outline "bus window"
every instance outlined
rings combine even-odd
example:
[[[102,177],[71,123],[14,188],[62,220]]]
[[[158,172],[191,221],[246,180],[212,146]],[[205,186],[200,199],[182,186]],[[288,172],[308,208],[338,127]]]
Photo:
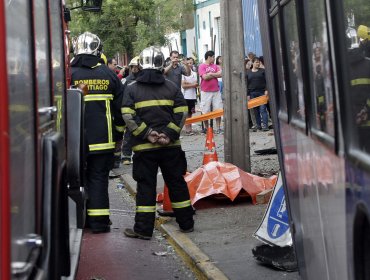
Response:
[[[327,22],[325,14],[325,2],[321,0],[313,0],[307,2],[308,14],[307,42],[309,47],[307,48],[309,61],[309,69],[311,69],[313,81],[312,92],[312,120],[311,118],[312,126],[316,129],[322,131],[334,137],[334,119],[333,100],[332,75],[331,77],[332,70],[330,60],[329,46],[327,28]]]
[[[298,35],[297,23],[296,10],[296,6],[295,1],[289,1],[291,2],[284,7],[284,21],[285,29],[284,27],[286,41],[287,53],[288,68],[289,80],[289,84],[288,89],[290,97],[291,105],[291,115],[294,119],[305,120],[304,98],[303,89],[303,85],[301,65],[300,49]]]
[[[369,2],[366,0],[344,0],[343,3],[346,28],[345,33],[347,40],[346,44],[348,55],[348,66],[343,70],[347,70],[349,79],[348,83],[349,87],[346,98],[349,108],[346,108],[351,111],[350,118],[350,125],[353,131],[350,133],[351,143],[354,147],[370,154],[370,64],[370,15]]]
[[[279,93],[277,96],[278,107],[279,115],[281,111],[282,112],[286,114],[287,114],[286,90],[284,75],[284,67],[282,61],[282,54],[281,39],[279,31],[280,30],[280,26],[278,14],[273,18],[274,45],[276,46],[275,51],[276,62],[275,62],[277,66],[278,77],[277,81],[279,84]]]

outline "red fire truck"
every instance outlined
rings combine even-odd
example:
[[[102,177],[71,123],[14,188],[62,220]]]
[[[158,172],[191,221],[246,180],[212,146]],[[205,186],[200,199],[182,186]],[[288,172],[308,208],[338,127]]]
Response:
[[[69,50],[67,22],[70,16],[63,0],[38,0],[32,1],[6,0],[0,6],[0,85],[0,249],[0,279],[60,279],[68,276],[72,279],[77,262],[84,218],[83,146],[82,122],[83,118],[82,93],[78,90],[69,88],[68,68]],[[96,10],[101,7],[101,1],[81,1],[81,8]]]

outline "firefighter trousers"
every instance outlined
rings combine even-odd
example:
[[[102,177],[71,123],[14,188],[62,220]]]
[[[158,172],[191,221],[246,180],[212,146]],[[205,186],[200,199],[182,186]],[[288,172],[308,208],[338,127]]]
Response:
[[[186,230],[193,228],[194,224],[193,216],[194,211],[191,205],[189,193],[186,182],[183,177],[187,168],[187,164],[184,152],[179,148],[169,148],[140,152],[135,152],[133,159],[133,178],[137,181],[136,210],[134,231],[146,236],[152,236],[155,221],[156,201],[156,191],[158,167],[160,167],[164,180],[168,187],[172,207],[178,224],[181,229]]]
[[[113,153],[92,154],[88,155],[87,162],[87,170],[86,174],[87,184],[87,192],[88,196],[87,205],[87,222],[90,228],[98,230],[107,228],[109,224],[109,197],[108,192],[109,176],[109,172],[113,165]]]

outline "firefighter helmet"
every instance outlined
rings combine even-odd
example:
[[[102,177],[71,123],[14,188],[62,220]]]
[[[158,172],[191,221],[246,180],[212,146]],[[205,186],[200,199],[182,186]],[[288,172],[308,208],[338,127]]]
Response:
[[[140,57],[138,56],[135,57],[130,61],[129,66],[138,66],[139,64]]]
[[[98,36],[89,32],[84,32],[83,34],[79,35],[75,43],[74,51],[75,55],[85,54],[89,54],[97,56],[100,56],[102,49],[102,45],[101,41]]]
[[[164,65],[164,56],[162,52],[161,52],[159,48],[151,46],[143,50],[140,55],[139,64],[142,68],[143,69],[149,69],[162,70]]]
[[[370,28],[364,25],[360,25],[357,30],[357,33],[358,37],[364,40],[368,39],[369,41],[370,39]]]

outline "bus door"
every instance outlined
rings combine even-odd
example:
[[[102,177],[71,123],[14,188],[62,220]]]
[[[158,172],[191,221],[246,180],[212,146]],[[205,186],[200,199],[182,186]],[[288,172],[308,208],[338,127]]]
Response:
[[[43,249],[38,264],[39,269],[50,279],[59,279],[62,275],[67,277],[70,273],[68,202],[68,195],[66,171],[66,151],[64,106],[66,88],[65,84],[64,55],[64,36],[62,18],[62,6],[61,1],[34,0],[34,25],[35,67],[37,87],[38,138],[37,142],[40,153],[40,166],[41,190],[39,190],[39,205],[40,209],[38,217],[40,233],[43,241]]]
[[[37,139],[37,114],[35,108],[35,88],[33,66],[33,45],[30,1],[4,1],[6,20],[6,42],[8,97],[9,135],[10,139],[9,152],[10,209],[11,247],[11,272],[13,278],[27,277],[31,274],[40,253],[42,242],[37,225],[37,211],[35,207],[37,203],[38,180],[37,175],[38,168],[36,147]]]
[[[19,0],[5,1],[6,26],[7,38],[6,47],[8,79],[10,142],[10,183],[11,193],[10,197],[11,227],[11,268],[12,278],[19,279],[43,275],[50,279],[58,279],[62,272],[57,269],[59,256],[66,255],[60,248],[61,244],[66,245],[64,249],[69,250],[68,244],[65,240],[62,229],[66,226],[61,211],[68,212],[60,196],[63,196],[64,184],[63,166],[65,165],[65,146],[61,121],[61,103],[56,102],[54,75],[54,67],[61,69],[60,76],[64,75],[62,55],[55,59],[52,51],[49,9],[49,4],[47,0],[24,1]],[[56,35],[62,36],[62,26],[59,24],[59,31]],[[64,89],[62,84],[59,91],[61,97]],[[58,51],[63,51],[60,45]],[[66,271],[70,266],[66,265]],[[59,6],[59,17],[61,17]]]

